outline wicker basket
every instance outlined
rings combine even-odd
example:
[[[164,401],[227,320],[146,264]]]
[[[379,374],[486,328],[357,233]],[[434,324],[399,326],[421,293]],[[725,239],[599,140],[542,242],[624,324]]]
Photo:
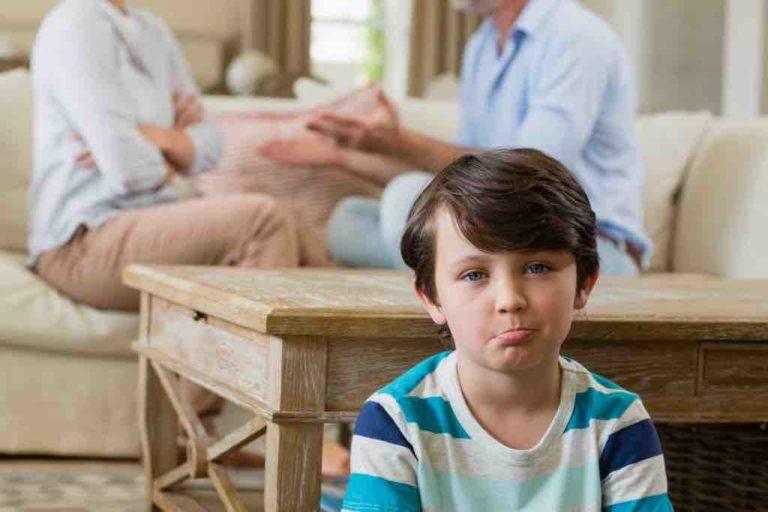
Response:
[[[738,512],[745,511],[768,512],[768,431],[765,424],[731,424],[684,425],[656,424],[665,457],[669,484],[669,495],[677,512]]]

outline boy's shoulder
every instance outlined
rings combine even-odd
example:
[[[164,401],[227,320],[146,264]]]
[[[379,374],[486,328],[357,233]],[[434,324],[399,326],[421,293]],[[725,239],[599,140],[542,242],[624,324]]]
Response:
[[[648,414],[643,405],[639,395],[625,389],[614,382],[596,373],[592,372],[575,360],[562,356],[560,361],[564,372],[569,372],[574,388],[574,402],[572,414],[565,431],[589,428],[598,422],[604,425],[609,424],[613,431],[629,424],[642,420],[648,419]]]
[[[444,366],[451,363],[453,351],[446,351],[431,356],[412,367],[378,391],[375,395],[389,395],[396,399],[408,396],[424,396],[440,394],[441,382],[445,377]]]
[[[379,422],[391,421],[403,432],[428,431],[434,433],[449,434],[454,437],[467,438],[468,436],[457,419],[449,398],[456,378],[455,352],[448,351],[433,355],[417,364],[369,397],[362,409],[361,416],[377,417]],[[385,414],[389,419],[383,418]]]

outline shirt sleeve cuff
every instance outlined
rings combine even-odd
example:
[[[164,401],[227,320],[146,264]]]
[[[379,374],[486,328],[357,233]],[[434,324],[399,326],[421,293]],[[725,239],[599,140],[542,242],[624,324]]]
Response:
[[[217,165],[222,155],[223,143],[223,135],[217,126],[208,120],[186,127],[185,132],[191,140],[195,150],[195,154],[193,163],[187,173],[191,175],[207,171],[211,169]]]

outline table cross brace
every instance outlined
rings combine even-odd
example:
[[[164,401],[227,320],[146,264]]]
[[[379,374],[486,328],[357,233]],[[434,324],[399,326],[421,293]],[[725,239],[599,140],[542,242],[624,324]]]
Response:
[[[188,437],[187,450],[187,461],[155,479],[153,483],[155,503],[165,510],[187,510],[194,507],[202,508],[190,498],[167,490],[190,478],[209,478],[212,482],[217,494],[228,512],[241,512],[246,510],[225,468],[220,464],[220,460],[230,453],[237,450],[266,433],[266,421],[257,415],[218,441],[210,436],[185,396],[180,392],[178,376],[155,361],[151,361],[151,366],[162,386],[179,419],[181,425]]]

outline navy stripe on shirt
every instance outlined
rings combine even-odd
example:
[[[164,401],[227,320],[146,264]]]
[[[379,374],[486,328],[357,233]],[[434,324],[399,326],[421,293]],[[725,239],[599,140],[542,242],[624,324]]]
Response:
[[[650,419],[645,419],[624,428],[610,435],[603,449],[599,463],[601,480],[606,478],[611,473],[631,464],[662,454],[659,437]]]
[[[404,447],[410,450],[415,456],[415,452],[412,445],[404,436],[382,405],[376,402],[369,401],[365,403],[357,420],[354,435],[361,436],[386,442]]]

